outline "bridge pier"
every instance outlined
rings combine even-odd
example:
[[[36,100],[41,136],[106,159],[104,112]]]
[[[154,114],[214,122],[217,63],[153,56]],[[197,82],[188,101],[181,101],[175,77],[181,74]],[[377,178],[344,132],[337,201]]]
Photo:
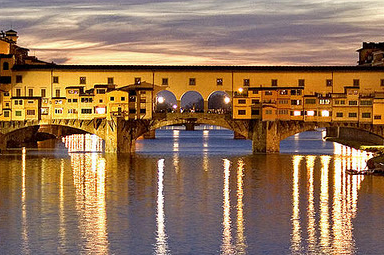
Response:
[[[122,118],[117,118],[112,122],[108,124],[105,128],[105,153],[131,153],[135,152],[135,139],[133,135],[134,131],[130,124],[130,121],[126,121]]]
[[[280,150],[280,135],[278,131],[278,123],[270,121],[266,122],[261,121],[257,121],[253,127],[252,134],[252,145],[253,153],[278,153]]]

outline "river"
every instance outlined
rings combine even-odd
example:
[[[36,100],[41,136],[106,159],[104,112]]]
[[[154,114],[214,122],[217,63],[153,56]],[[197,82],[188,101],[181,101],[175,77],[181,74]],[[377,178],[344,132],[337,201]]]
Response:
[[[335,143],[322,141],[320,132],[308,132],[299,134],[282,141],[280,154],[252,155],[250,140],[233,140],[233,133],[226,130],[208,130],[188,131],[167,129],[157,131],[156,140],[137,140],[137,154],[129,156],[120,156],[97,153],[70,153],[62,149],[51,151],[16,151],[0,156],[0,254],[381,254],[384,249],[384,229],[382,217],[384,210],[384,176],[350,176],[344,172],[349,168],[364,168],[366,161],[371,155]]]

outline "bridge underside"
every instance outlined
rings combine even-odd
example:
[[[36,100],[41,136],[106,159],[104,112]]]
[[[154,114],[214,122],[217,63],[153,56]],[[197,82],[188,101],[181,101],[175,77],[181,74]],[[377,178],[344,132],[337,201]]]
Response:
[[[39,140],[38,134],[44,133],[58,138],[67,135],[77,133],[89,133],[97,135],[105,141],[105,153],[129,153],[134,152],[136,139],[145,134],[163,126],[183,124],[204,124],[220,126],[231,130],[252,141],[254,153],[268,153],[279,152],[280,148],[280,141],[292,135],[321,127],[334,128],[346,128],[356,130],[365,130],[369,136],[370,133],[374,139],[384,138],[384,126],[363,125],[356,123],[314,123],[299,121],[269,121],[247,120],[234,120],[229,115],[200,113],[172,113],[170,114],[155,115],[152,120],[125,120],[122,118],[115,118],[111,120],[102,119],[86,120],[57,120],[48,122],[46,121],[28,121],[0,122],[0,149],[5,150],[9,141],[25,142]]]

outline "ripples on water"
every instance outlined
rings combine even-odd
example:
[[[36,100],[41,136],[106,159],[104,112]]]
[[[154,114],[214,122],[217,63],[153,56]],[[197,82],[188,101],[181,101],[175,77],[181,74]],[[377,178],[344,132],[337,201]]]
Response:
[[[384,179],[379,176],[350,176],[345,173],[346,168],[364,168],[368,155],[337,144],[322,142],[319,132],[310,132],[291,137],[281,143],[282,154],[251,155],[251,142],[244,140],[233,140],[231,132],[222,130],[198,131],[193,132],[168,130],[162,130],[157,133],[158,139],[137,141],[137,155],[127,156],[105,155],[97,153],[76,153],[66,154],[28,151],[24,154],[4,155],[0,157],[0,254],[355,254],[381,254],[384,247],[382,240],[384,232],[381,219],[384,208]]]

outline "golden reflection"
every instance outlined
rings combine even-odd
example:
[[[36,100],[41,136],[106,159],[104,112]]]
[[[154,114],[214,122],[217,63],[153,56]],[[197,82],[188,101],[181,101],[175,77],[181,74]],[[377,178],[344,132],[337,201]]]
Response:
[[[224,167],[224,177],[223,198],[223,237],[222,246],[221,248],[222,254],[233,254],[231,232],[230,206],[230,189],[229,185],[230,171],[230,162],[228,159],[224,159],[223,165]]]
[[[329,252],[330,237],[330,233],[329,228],[330,228],[329,215],[329,182],[328,178],[329,174],[329,170],[330,156],[321,156],[321,163],[322,167],[321,169],[320,204],[320,220],[319,224],[320,230],[320,243],[321,249],[323,253],[328,254]]]
[[[106,168],[105,159],[98,154],[79,154],[75,153],[71,155],[71,163],[73,171],[74,180],[74,184],[76,192],[76,208],[80,217],[79,227],[82,237],[85,242],[83,249],[86,254],[107,254],[109,251],[109,245],[107,233],[106,202],[105,190]]]
[[[312,252],[316,250],[317,241],[316,234],[316,220],[315,216],[316,216],[314,201],[314,167],[316,156],[306,156],[307,178],[308,200],[307,216],[308,220],[307,232],[308,236],[308,250]]]
[[[204,153],[203,156],[203,170],[206,172],[208,172],[209,168],[209,158],[207,153]]]
[[[103,150],[103,140],[97,136],[96,135],[86,134],[73,134],[75,135],[71,135],[63,137],[62,140],[66,148],[68,148],[68,152],[72,153],[73,152],[102,152]]]
[[[64,159],[61,159],[60,166],[60,173],[59,194],[59,236],[60,244],[58,248],[60,252],[60,253],[64,253],[66,251],[62,250],[66,245],[66,238],[67,240],[66,234],[65,221],[65,217],[64,192]]]
[[[178,153],[175,153],[173,156],[173,163],[175,170],[176,173],[179,173],[180,169],[179,161],[179,157]]]
[[[295,155],[294,157],[293,155],[293,184],[292,197],[293,209],[291,221],[292,221],[292,230],[291,245],[291,249],[292,253],[300,253],[302,250],[302,242],[300,222],[299,196],[299,182],[300,172],[299,174],[300,166],[300,162],[302,161],[303,157],[304,156],[299,156]]]
[[[178,152],[179,150],[179,135],[180,131],[178,130],[173,130],[173,137],[174,141],[173,146],[173,150],[174,152]]]
[[[165,229],[165,222],[164,201],[164,196],[163,192],[164,188],[163,184],[164,176],[164,159],[160,159],[158,162],[158,184],[157,205],[157,235],[156,250],[156,254],[167,254],[169,253],[167,241],[167,237]]]
[[[203,151],[206,152],[208,151],[208,142],[209,134],[209,130],[204,130],[203,133]]]
[[[21,173],[22,178],[21,197],[21,204],[22,232],[22,249],[24,254],[29,254],[30,252],[29,245],[28,226],[27,222],[28,222],[27,218],[26,197],[26,149],[27,148],[23,147],[22,152],[22,175]]]
[[[239,254],[246,254],[246,239],[244,233],[244,220],[243,205],[244,207],[243,200],[244,192],[243,187],[244,167],[244,163],[242,159],[241,158],[238,162],[237,177],[237,239],[236,246],[238,255]]]

